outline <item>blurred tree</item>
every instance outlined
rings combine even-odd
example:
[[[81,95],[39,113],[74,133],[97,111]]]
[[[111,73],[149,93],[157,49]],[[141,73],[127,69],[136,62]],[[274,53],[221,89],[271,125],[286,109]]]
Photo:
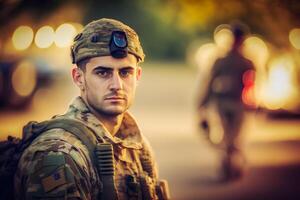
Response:
[[[250,29],[254,32],[263,35],[271,42],[279,47],[286,47],[288,44],[288,38],[287,36],[289,31],[296,26],[300,26],[299,16],[300,18],[300,1],[296,0],[257,0],[253,1],[243,0],[229,0],[225,1],[219,0],[164,0],[163,3],[169,10],[174,10],[173,15],[175,20],[174,24],[178,25],[181,30],[195,33],[199,33],[204,31],[212,33],[213,29],[218,25],[222,23],[228,23],[233,19],[237,19],[241,20],[250,26]]]

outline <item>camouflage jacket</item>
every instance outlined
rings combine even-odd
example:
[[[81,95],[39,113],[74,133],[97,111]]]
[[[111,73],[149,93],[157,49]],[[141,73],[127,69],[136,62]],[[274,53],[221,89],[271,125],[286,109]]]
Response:
[[[19,162],[17,171],[15,177],[15,191],[16,199],[47,199],[51,198],[56,199],[97,199],[102,187],[102,183],[96,168],[91,161],[88,150],[84,144],[72,134],[60,128],[47,131],[34,140],[30,146],[25,150]],[[98,120],[89,110],[81,98],[78,96],[70,106],[66,114],[56,117],[64,117],[79,120],[98,134],[106,141],[113,144],[115,164],[115,185],[118,193],[119,199],[136,199],[129,195],[128,185],[126,185],[125,176],[130,175],[138,180],[145,172],[141,163],[141,158],[148,158],[151,164],[154,168],[153,173],[146,175],[150,185],[155,185],[157,180],[157,172],[151,149],[147,141],[141,133],[133,117],[127,112],[124,117],[121,127],[116,135],[112,136]],[[155,189],[153,189],[153,193],[151,198],[156,199]]]

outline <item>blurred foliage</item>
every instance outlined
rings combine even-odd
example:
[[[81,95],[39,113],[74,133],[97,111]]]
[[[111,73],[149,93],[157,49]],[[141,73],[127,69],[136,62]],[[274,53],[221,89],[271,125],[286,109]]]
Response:
[[[148,1],[130,0],[132,1],[124,0],[112,0],[110,1],[90,1],[90,5],[88,7],[88,13],[86,13],[86,18],[84,19],[84,23],[88,23],[92,20],[104,17],[117,19],[122,21],[135,29],[140,36],[140,37],[147,59],[180,59],[184,58],[188,38],[184,32],[179,30],[178,27],[168,21],[163,15],[164,14],[161,2],[157,0]]]
[[[288,31],[295,26],[300,26],[300,1],[296,0],[229,0],[225,1],[221,0],[150,0],[146,1],[136,0],[89,0],[85,1],[73,0],[0,0],[0,28],[2,28],[20,13],[24,11],[30,12],[36,20],[40,20],[44,17],[54,12],[59,7],[69,4],[75,4],[82,8],[84,16],[83,25],[92,20],[102,17],[113,18],[121,20],[134,28],[139,33],[146,54],[148,59],[165,59],[178,60],[184,59],[187,48],[190,42],[198,38],[205,37],[211,38],[215,27],[223,23],[230,23],[231,20],[238,19],[246,23],[252,32],[262,35],[270,42],[281,49],[288,45]]]

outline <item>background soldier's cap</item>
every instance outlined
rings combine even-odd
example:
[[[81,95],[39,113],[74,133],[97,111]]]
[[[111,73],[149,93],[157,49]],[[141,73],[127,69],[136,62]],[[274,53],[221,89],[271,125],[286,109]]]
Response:
[[[72,63],[74,64],[85,59],[100,56],[107,56],[111,55],[110,46],[111,36],[113,32],[124,32],[126,36],[127,42],[126,51],[136,56],[140,62],[143,62],[145,56],[138,37],[137,33],[133,29],[121,22],[113,19],[102,18],[98,20],[91,22],[84,27],[83,31],[75,36],[73,45],[71,47],[71,55]]]

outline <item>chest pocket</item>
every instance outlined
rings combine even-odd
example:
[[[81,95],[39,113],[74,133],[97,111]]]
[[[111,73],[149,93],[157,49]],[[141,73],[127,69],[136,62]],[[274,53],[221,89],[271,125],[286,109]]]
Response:
[[[120,163],[123,163],[127,166],[123,166],[125,171],[123,178],[125,189],[126,194],[129,199],[141,199],[150,200],[157,199],[156,194],[155,187],[156,183],[153,177],[153,166],[151,160],[146,157],[142,157],[140,153],[141,149],[126,148],[122,150],[122,155],[119,155]]]
[[[142,165],[140,160],[139,155],[140,148],[131,148],[125,147],[119,144],[116,144],[113,146],[114,150],[114,155],[116,162],[116,167],[118,172],[123,175],[128,174],[136,175],[142,173],[143,171]]]
[[[153,178],[152,162],[148,159],[140,156],[141,152],[140,153],[141,149],[131,148],[126,148],[119,146],[114,149],[114,153],[116,158],[116,167],[118,187],[120,196],[122,196],[122,194],[128,198],[133,200],[146,199],[153,200],[157,199],[155,189],[155,181]]]

